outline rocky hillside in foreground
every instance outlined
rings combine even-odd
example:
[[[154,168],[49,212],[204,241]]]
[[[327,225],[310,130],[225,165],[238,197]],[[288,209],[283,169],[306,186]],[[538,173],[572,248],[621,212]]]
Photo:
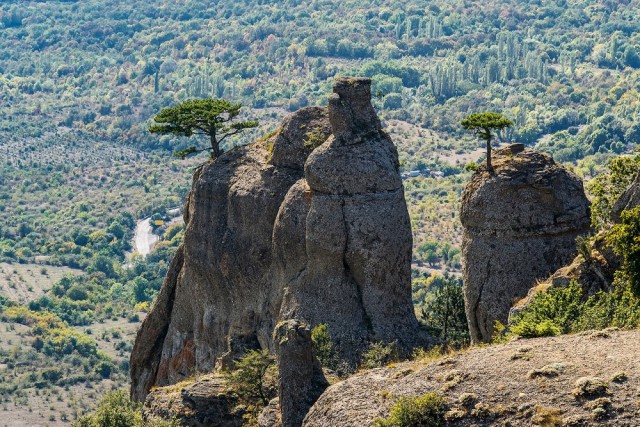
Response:
[[[443,425],[474,426],[637,426],[640,418],[640,331],[606,330],[575,335],[525,340],[518,339],[505,344],[474,349],[429,363],[409,362],[363,372],[329,388],[311,409],[303,423],[305,427],[334,427],[371,426],[376,418],[388,416],[390,407],[402,396],[416,397],[431,392],[441,393],[446,400],[446,413],[443,418]]]

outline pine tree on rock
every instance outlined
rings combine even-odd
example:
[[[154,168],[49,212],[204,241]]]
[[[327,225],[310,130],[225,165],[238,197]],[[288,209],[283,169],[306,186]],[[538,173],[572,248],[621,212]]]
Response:
[[[476,136],[486,142],[487,156],[487,168],[489,171],[493,170],[491,159],[491,141],[495,135],[491,131],[499,131],[514,124],[512,121],[504,117],[502,114],[493,112],[483,112],[481,113],[475,113],[468,116],[460,123],[465,129],[473,131]]]
[[[195,99],[187,100],[176,106],[163,109],[154,119],[155,124],[149,127],[150,133],[171,134],[181,136],[204,135],[209,137],[210,146],[202,148],[191,146],[173,154],[183,159],[192,154],[210,150],[212,158],[218,158],[222,153],[220,145],[226,138],[240,133],[246,129],[258,127],[258,121],[243,121],[233,122],[240,113],[241,104],[232,104],[228,100],[207,98],[208,99]]]

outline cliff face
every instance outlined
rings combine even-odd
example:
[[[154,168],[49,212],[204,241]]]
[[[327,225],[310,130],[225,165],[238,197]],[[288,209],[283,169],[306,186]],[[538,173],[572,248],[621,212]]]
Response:
[[[462,248],[463,272],[466,311],[473,342],[487,341],[491,339],[495,320],[506,323],[511,306],[526,295],[538,280],[546,278],[559,268],[571,262],[576,253],[576,237],[589,232],[589,203],[584,193],[582,182],[573,174],[555,163],[549,156],[516,145],[503,150],[495,150],[494,173],[482,170],[476,173],[464,191],[461,208],[461,221],[464,228]]]
[[[420,336],[412,307],[410,282],[411,230],[397,165],[397,150],[383,131],[371,105],[369,79],[338,78],[327,109],[311,107],[287,117],[276,133],[263,141],[230,151],[196,172],[185,208],[186,229],[184,243],[172,263],[157,302],[140,329],[131,355],[132,397],[142,401],[151,386],[173,384],[197,371],[208,371],[251,348],[277,349],[271,333],[280,320],[297,319],[312,326],[326,322],[343,358],[353,364],[370,340],[398,341],[400,345],[411,346]]]

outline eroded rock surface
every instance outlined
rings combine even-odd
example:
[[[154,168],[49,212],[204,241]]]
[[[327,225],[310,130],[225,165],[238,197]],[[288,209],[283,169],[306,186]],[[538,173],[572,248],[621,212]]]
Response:
[[[614,223],[619,223],[621,220],[621,213],[625,210],[630,210],[640,205],[640,170],[634,180],[613,206],[611,218]]]
[[[260,348],[276,351],[272,333],[277,322],[295,319],[312,326],[326,322],[342,357],[354,365],[370,340],[397,341],[402,348],[427,338],[420,333],[411,302],[410,270],[412,235],[400,177],[396,148],[382,129],[370,102],[370,79],[338,78],[327,109],[311,107],[290,115],[273,135],[252,145],[232,150],[197,171],[185,208],[186,238],[165,280],[159,299],[139,331],[131,357],[132,398],[143,401],[150,387],[173,384],[198,371],[211,371],[249,349]]]
[[[466,311],[473,342],[487,341],[491,340],[495,320],[506,323],[511,306],[528,294],[529,290],[559,268],[570,263],[576,254],[576,237],[590,231],[589,203],[584,193],[582,181],[572,173],[554,162],[550,156],[518,146],[513,152],[510,148],[495,151],[494,173],[483,170],[476,173],[464,191],[461,208],[461,221],[464,228],[462,248],[463,273]]]
[[[433,392],[439,393],[446,401],[445,415],[441,425],[452,426],[503,426],[526,427],[542,425],[583,426],[637,426],[640,415],[640,408],[637,403],[637,391],[640,386],[640,373],[636,367],[640,350],[640,331],[619,331],[614,329],[580,334],[524,340],[514,340],[506,344],[475,348],[428,363],[421,361],[401,363],[356,374],[344,381],[331,386],[317,401],[306,416],[302,427],[371,427],[376,419],[388,417],[390,409],[401,397],[414,397]],[[577,384],[584,384],[584,377],[599,377],[608,384],[606,401],[599,400],[599,396],[576,396],[573,391]],[[594,410],[601,405],[606,407],[604,412]]]
[[[202,377],[197,381],[179,386],[160,388],[150,393],[144,404],[143,412],[145,419],[176,419],[182,426],[197,427],[240,427],[244,424],[242,418],[245,413],[244,407],[239,404],[236,394],[227,384],[226,380],[220,375],[212,374]]]
[[[278,324],[274,332],[274,340],[276,341],[279,377],[279,397],[281,416],[281,424],[285,427],[300,427],[308,410],[327,387],[328,383],[324,376],[319,362],[313,352],[313,344],[310,327],[296,320],[289,320]]]
[[[368,79],[338,79],[329,101],[329,114],[333,135],[310,155],[305,164],[305,179],[295,184],[286,196],[279,212],[274,231],[276,254],[275,274],[286,289],[280,314],[282,319],[300,319],[312,325],[327,323],[341,357],[354,365],[369,340],[397,341],[401,348],[408,348],[422,338],[413,311],[410,288],[412,236],[410,222],[398,169],[397,151],[389,137],[382,130],[370,102],[370,83]]]

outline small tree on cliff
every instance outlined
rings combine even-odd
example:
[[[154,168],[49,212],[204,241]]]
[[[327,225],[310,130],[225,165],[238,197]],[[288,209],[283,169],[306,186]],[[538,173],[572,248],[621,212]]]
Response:
[[[494,136],[492,131],[498,132],[503,129],[511,126],[514,123],[499,113],[489,112],[484,112],[480,113],[475,113],[468,116],[460,123],[465,129],[473,131],[476,136],[486,142],[487,156],[487,169],[492,171],[491,154],[491,141]]]
[[[222,152],[220,145],[226,138],[237,134],[248,128],[258,127],[258,121],[245,121],[233,122],[239,114],[242,104],[231,104],[228,100],[212,98],[187,100],[176,106],[163,109],[154,119],[157,124],[152,125],[148,128],[151,133],[170,134],[181,136],[204,135],[209,137],[209,146],[202,148],[191,146],[173,154],[183,159],[189,155],[200,152],[210,150],[212,158],[218,158]]]

